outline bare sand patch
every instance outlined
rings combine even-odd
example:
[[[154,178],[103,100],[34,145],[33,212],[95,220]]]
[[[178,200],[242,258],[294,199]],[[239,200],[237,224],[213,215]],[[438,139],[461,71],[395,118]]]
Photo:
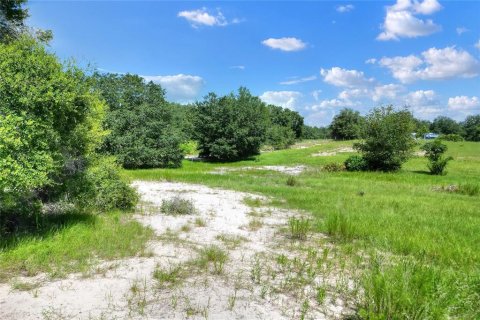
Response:
[[[223,167],[217,168],[209,173],[214,174],[225,174],[229,172],[248,171],[261,170],[265,170],[274,171],[290,175],[298,175],[307,169],[307,166],[302,165],[292,166],[285,166],[277,165],[279,166],[271,165],[265,166],[248,166],[236,168],[231,168]]]
[[[80,274],[74,274],[65,279],[55,280],[42,279],[39,287],[26,291],[15,290],[8,284],[0,284],[0,319],[186,319],[286,319],[299,318],[303,315],[307,319],[337,319],[353,311],[346,293],[353,288],[353,284],[348,278],[337,273],[335,267],[328,267],[331,247],[321,234],[310,235],[305,241],[294,241],[286,235],[289,216],[309,218],[301,213],[264,206],[252,208],[245,204],[244,198],[258,199],[261,204],[269,200],[257,195],[181,183],[136,181],[134,185],[141,195],[142,203],[135,218],[143,224],[154,229],[157,238],[149,244],[152,257],[133,258],[102,263],[93,274],[86,278]],[[162,202],[176,196],[189,200],[196,206],[195,214],[170,216],[161,213]],[[226,253],[227,258],[220,271],[210,265],[203,265],[199,259],[203,250],[213,246]],[[154,277],[155,270],[163,270],[168,276],[178,270],[178,276],[166,279],[163,283]],[[40,279],[24,278],[20,281],[37,281]],[[256,228],[250,228],[252,221],[256,222]]]
[[[320,152],[312,154],[313,158],[314,157],[333,156],[339,153],[353,153],[357,151],[352,148],[353,147],[342,147],[344,148],[340,148],[329,151]]]

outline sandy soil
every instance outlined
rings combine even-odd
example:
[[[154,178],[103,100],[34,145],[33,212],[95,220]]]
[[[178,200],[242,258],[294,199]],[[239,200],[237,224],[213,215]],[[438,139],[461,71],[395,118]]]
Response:
[[[149,244],[151,256],[102,263],[89,278],[75,273],[65,279],[49,280],[44,276],[14,280],[30,283],[39,283],[37,288],[25,291],[14,290],[10,284],[0,284],[0,319],[188,319],[299,319],[303,313],[306,319],[337,319],[352,311],[338,287],[352,288],[351,281],[329,269],[322,274],[304,270],[305,261],[328,256],[328,242],[320,235],[311,236],[305,240],[291,240],[284,229],[290,216],[301,217],[300,213],[281,210],[265,206],[269,199],[254,195],[187,184],[163,182],[144,182],[138,181],[133,184],[142,196],[142,204],[135,218],[143,224],[154,229],[157,238]],[[228,259],[220,272],[213,272],[210,266],[204,270],[191,267],[201,249],[211,245],[216,245],[228,253]],[[180,216],[169,216],[159,212],[162,201],[177,196],[191,200],[196,208],[196,214]],[[183,271],[176,285],[162,285],[153,276],[155,269],[173,270],[178,267]],[[243,200],[248,197],[262,206],[254,208],[248,207]],[[319,302],[316,286],[325,287],[324,298]]]
[[[216,174],[225,174],[229,172],[240,171],[261,170],[265,170],[274,171],[290,175],[299,175],[308,168],[304,165],[292,166],[279,166],[270,165],[266,166],[248,166],[235,168],[219,167],[209,173]]]
[[[333,156],[339,153],[352,153],[356,152],[353,148],[349,147],[342,147],[344,148],[333,149],[335,150],[322,152],[312,154],[312,156],[316,157],[329,156]]]

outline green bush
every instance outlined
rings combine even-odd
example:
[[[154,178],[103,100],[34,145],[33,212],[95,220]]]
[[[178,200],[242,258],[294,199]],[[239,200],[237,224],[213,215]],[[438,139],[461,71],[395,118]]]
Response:
[[[334,117],[330,126],[331,136],[336,140],[347,140],[356,139],[360,138],[363,130],[364,120],[360,113],[348,108],[346,108],[341,110],[339,114]]]
[[[195,132],[199,145],[200,156],[214,160],[227,161],[231,161],[249,157],[259,153],[260,147],[265,140],[268,118],[268,111],[264,103],[257,97],[252,96],[248,90],[244,88],[240,88],[237,95],[231,94],[227,96],[219,97],[212,93],[207,96],[203,102],[199,102],[195,105],[196,115],[194,122]]]
[[[175,197],[169,200],[164,200],[162,201],[161,210],[163,213],[170,215],[187,215],[194,214],[196,211],[195,207],[192,201],[176,196]]]
[[[361,142],[354,145],[355,148],[360,151],[370,170],[393,171],[399,170],[404,162],[406,162],[411,155],[415,143],[411,134],[414,128],[413,115],[406,109],[397,111],[391,106],[375,108],[365,117],[365,131],[364,133],[365,139]]]
[[[470,115],[472,116],[468,116],[462,124],[464,133],[465,140],[470,141],[480,141],[480,115]]]
[[[267,135],[266,144],[272,146],[276,150],[285,149],[294,144],[295,140],[295,134],[290,128],[277,125],[271,125],[267,130]]]
[[[445,135],[440,135],[439,139],[443,140],[456,142],[460,141],[464,141],[464,139],[461,135],[457,134],[443,134]]]
[[[361,156],[357,155],[353,155],[351,156],[345,160],[344,164],[347,171],[363,171],[368,169],[368,164],[365,159]]]
[[[447,146],[439,140],[434,140],[433,142],[429,142],[424,145],[421,149],[425,151],[425,155],[429,160],[428,168],[429,168],[431,174],[436,175],[441,175],[445,174],[445,168],[449,161],[453,159],[452,157],[442,158],[443,154],[447,151]]]

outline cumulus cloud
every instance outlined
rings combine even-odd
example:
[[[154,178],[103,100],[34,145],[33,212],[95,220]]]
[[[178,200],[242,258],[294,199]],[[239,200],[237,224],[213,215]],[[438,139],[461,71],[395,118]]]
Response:
[[[380,101],[386,101],[389,103],[391,103],[396,100],[398,96],[401,92],[405,90],[406,89],[402,86],[397,84],[389,84],[385,85],[381,85],[377,86],[371,91],[370,95],[373,101],[377,102]]]
[[[471,111],[472,109],[480,107],[480,101],[478,97],[474,96],[470,97],[466,96],[455,96],[457,97],[452,97],[448,99],[448,107],[450,110],[461,111]]]
[[[181,74],[176,75],[156,76],[141,76],[147,81],[152,81],[155,83],[159,84],[166,90],[166,94],[168,98],[176,101],[188,101],[197,98],[199,93],[203,86],[204,82],[202,78],[198,76],[189,75]]]
[[[354,9],[354,5],[350,4],[346,4],[348,5],[343,5],[337,6],[336,10],[341,13],[344,13],[352,11]]]
[[[368,79],[365,76],[363,72],[355,70],[349,70],[338,67],[334,67],[328,70],[322,68],[320,72],[322,76],[324,81],[335,86],[342,87],[351,88],[364,87],[370,85],[374,81],[372,78]]]
[[[393,57],[393,58],[384,57],[378,62],[380,65],[389,69],[394,77],[403,83],[407,83],[419,80],[440,80],[458,77],[465,78],[469,78],[474,77],[480,74],[480,62],[466,51],[456,48],[453,46],[442,49],[431,48],[423,52],[421,58],[414,55]]]
[[[295,91],[265,91],[259,98],[266,103],[279,106],[293,110],[297,107],[298,100],[302,97],[302,93]]]
[[[414,114],[416,116],[423,119],[433,119],[434,117],[445,113],[445,109],[441,107],[439,102],[437,96],[436,92],[432,90],[418,90],[413,92],[408,93],[405,98],[405,104],[411,107]]]
[[[195,10],[185,11],[180,11],[176,16],[186,19],[193,26],[191,27],[197,28],[200,26],[226,26],[230,24],[233,24],[241,22],[241,19],[235,18],[230,21],[228,21],[220,10],[215,13],[208,12],[207,8],[203,7],[203,8]]]
[[[312,75],[312,76],[305,77],[299,78],[301,77],[294,77],[289,80],[281,82],[279,83],[282,85],[292,85],[307,82],[312,81],[317,79],[317,77],[316,75]]]
[[[302,50],[306,48],[306,43],[301,40],[297,38],[291,37],[285,37],[281,38],[270,38],[263,41],[262,42],[263,45],[270,47],[270,48],[289,52],[294,51],[298,51]]]
[[[430,19],[425,20],[417,17],[419,15],[429,15],[434,13],[442,8],[437,0],[411,1],[413,0],[397,0],[396,4],[392,6],[388,6],[386,10],[386,14],[384,22],[382,26],[383,32],[377,36],[377,40],[397,40],[400,38],[412,38],[429,35],[440,30],[440,26],[436,24]]]

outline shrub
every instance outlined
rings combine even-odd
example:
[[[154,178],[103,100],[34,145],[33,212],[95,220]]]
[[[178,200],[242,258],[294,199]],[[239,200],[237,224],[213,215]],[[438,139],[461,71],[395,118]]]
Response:
[[[365,159],[361,156],[357,155],[353,155],[346,159],[344,163],[346,170],[351,171],[362,171],[367,170],[368,166],[368,164]]]
[[[297,179],[293,176],[290,176],[288,177],[286,182],[287,186],[296,186],[298,183]]]
[[[164,200],[162,201],[161,210],[163,213],[171,215],[186,215],[193,214],[197,211],[196,210],[192,201],[176,196],[169,200]]]
[[[452,157],[442,158],[443,154],[447,151],[447,146],[439,140],[434,140],[433,142],[429,142],[424,145],[421,149],[425,151],[425,155],[429,160],[428,168],[429,168],[431,174],[438,175],[445,174],[444,170],[448,162],[453,159]]]
[[[461,135],[457,134],[446,134],[444,135],[440,135],[439,139],[440,138],[442,140],[457,142],[460,141],[464,141],[464,139]]]
[[[195,105],[196,115],[194,122],[195,134],[199,144],[198,148],[201,156],[212,160],[231,161],[249,157],[259,153],[260,147],[265,140],[265,136],[268,122],[268,112],[264,103],[257,97],[252,96],[248,90],[244,88],[240,88],[237,95],[231,94],[227,96],[219,97],[212,93],[207,96],[203,102],[200,102]]]
[[[295,141],[295,134],[290,128],[282,126],[276,125],[271,125],[267,130],[267,134],[266,143],[271,146],[276,150],[285,149],[292,145]]]
[[[391,106],[373,109],[366,118],[365,127],[365,140],[353,146],[360,151],[370,170],[393,171],[400,169],[402,165],[411,155],[414,143],[411,133],[414,127],[413,118],[412,114],[406,109],[397,111]]]
[[[331,163],[329,163],[323,166],[323,170],[329,172],[337,172],[342,171],[345,169],[344,165],[339,163],[333,162]]]
[[[347,140],[356,139],[360,138],[362,131],[364,123],[364,119],[361,117],[359,112],[351,109],[346,108],[341,110],[339,114],[334,117],[332,122],[330,126],[331,136],[336,140]]]

